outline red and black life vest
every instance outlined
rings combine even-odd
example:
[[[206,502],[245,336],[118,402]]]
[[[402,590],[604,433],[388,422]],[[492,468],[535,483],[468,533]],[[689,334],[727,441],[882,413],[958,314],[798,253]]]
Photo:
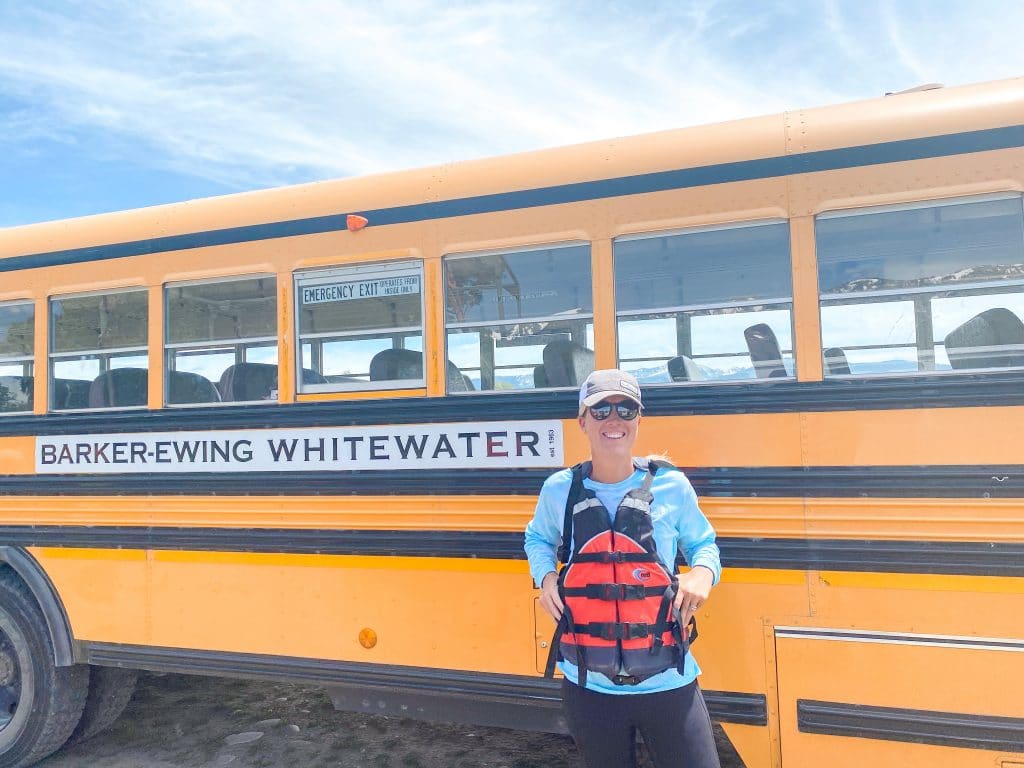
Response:
[[[689,643],[696,638],[696,623],[681,628],[673,609],[678,583],[674,567],[667,567],[657,551],[650,508],[653,497],[650,488],[658,468],[675,468],[663,461],[633,460],[636,466],[647,471],[642,486],[629,491],[618,505],[613,525],[609,512],[582,481],[591,469],[589,461],[574,467],[565,512],[562,541],[557,554],[563,565],[557,581],[565,609],[553,638],[545,675],[552,676],[556,659],[564,659],[579,667],[579,684],[585,687],[587,671],[600,672],[618,685],[634,685],[672,667],[682,672]],[[571,542],[571,557],[565,557]]]

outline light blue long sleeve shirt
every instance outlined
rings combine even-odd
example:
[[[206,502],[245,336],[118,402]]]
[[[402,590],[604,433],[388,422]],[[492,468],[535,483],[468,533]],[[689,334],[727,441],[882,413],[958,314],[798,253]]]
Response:
[[[672,569],[676,553],[682,553],[690,567],[701,565],[712,571],[716,584],[721,576],[720,554],[715,541],[715,532],[698,506],[696,493],[682,471],[659,469],[650,488],[655,499],[650,507],[657,550],[664,563]],[[571,469],[565,469],[548,477],[540,492],[534,517],[526,526],[524,546],[534,581],[539,587],[546,573],[557,570],[556,550],[561,540],[565,506],[571,483]],[[701,671],[691,653],[687,655],[683,675],[675,669],[666,670],[634,686],[617,686],[603,674],[588,672],[586,685],[587,689],[613,694],[651,693],[679,688],[692,682]],[[604,484],[584,477],[584,486],[592,490],[609,513],[613,522],[618,505],[627,492],[643,484],[645,470],[636,470],[632,475],[617,484]],[[578,671],[575,665],[563,660],[558,665],[567,679],[578,684]]]

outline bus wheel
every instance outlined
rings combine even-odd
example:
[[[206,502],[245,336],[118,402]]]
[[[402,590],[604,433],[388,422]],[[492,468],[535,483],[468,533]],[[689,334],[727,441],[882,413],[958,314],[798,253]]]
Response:
[[[66,741],[78,722],[85,702],[89,671],[87,666],[55,667],[51,642],[45,621],[29,590],[13,572],[4,569],[0,574],[0,768],[19,768],[33,764],[54,752]]]
[[[85,706],[79,723],[67,741],[65,746],[72,746],[88,739],[104,730],[114,723],[126,707],[134,691],[137,678],[137,670],[92,666],[90,670],[89,685]]]

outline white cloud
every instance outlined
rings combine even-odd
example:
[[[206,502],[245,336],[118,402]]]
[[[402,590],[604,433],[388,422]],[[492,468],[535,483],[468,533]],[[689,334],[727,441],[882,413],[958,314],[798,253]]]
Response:
[[[1014,38],[1024,25],[1024,5],[1010,0],[968,8],[952,2],[790,3],[751,4],[735,0],[635,4],[496,0],[447,3],[413,0],[366,5],[344,0],[313,0],[300,4],[198,0],[99,1],[47,11],[11,4],[0,10],[0,97],[21,105],[0,118],[0,143],[25,148],[41,137],[88,146],[97,131],[131,163],[190,174],[240,188],[380,171],[713,121],[874,95],[931,80],[959,83],[1024,73],[1024,54]]]

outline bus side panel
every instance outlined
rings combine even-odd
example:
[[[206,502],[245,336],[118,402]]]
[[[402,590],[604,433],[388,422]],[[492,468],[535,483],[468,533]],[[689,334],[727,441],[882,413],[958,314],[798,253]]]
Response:
[[[830,638],[777,637],[783,765],[817,765],[826,754],[831,768],[861,768],[866,765],[902,766],[906,768],[987,768],[1009,759],[1021,760],[1024,754],[1011,746],[1013,741],[1021,743],[1020,729],[1024,724],[1019,692],[1024,684],[1024,653],[951,646],[930,646],[924,643],[842,641]]]
[[[1024,429],[1024,407],[983,407],[805,413],[806,430],[803,438],[807,464],[813,466],[906,465],[1018,464],[1021,458],[1020,435]]]
[[[45,550],[43,561],[65,603],[77,640],[429,667],[518,674],[535,674],[533,654],[521,640],[532,632],[533,592],[522,588],[529,581],[525,562],[456,558],[375,557],[167,551]],[[365,649],[358,640],[364,628],[376,632],[376,646]],[[113,584],[125,585],[123,595],[109,593]],[[146,612],[144,584],[148,586],[150,613]]]
[[[770,677],[770,654],[764,636],[765,623],[772,616],[777,623],[780,616],[802,621],[808,614],[807,579],[805,572],[780,570],[736,569],[725,567],[721,580],[708,603],[697,615],[699,637],[694,646],[694,653],[702,668],[701,685],[709,689],[739,692],[764,693]]]
[[[113,642],[132,644],[145,644],[149,642],[151,626],[151,610],[147,553],[139,550],[93,549],[37,547],[29,549],[51,580],[66,612],[74,640],[103,639]]]

